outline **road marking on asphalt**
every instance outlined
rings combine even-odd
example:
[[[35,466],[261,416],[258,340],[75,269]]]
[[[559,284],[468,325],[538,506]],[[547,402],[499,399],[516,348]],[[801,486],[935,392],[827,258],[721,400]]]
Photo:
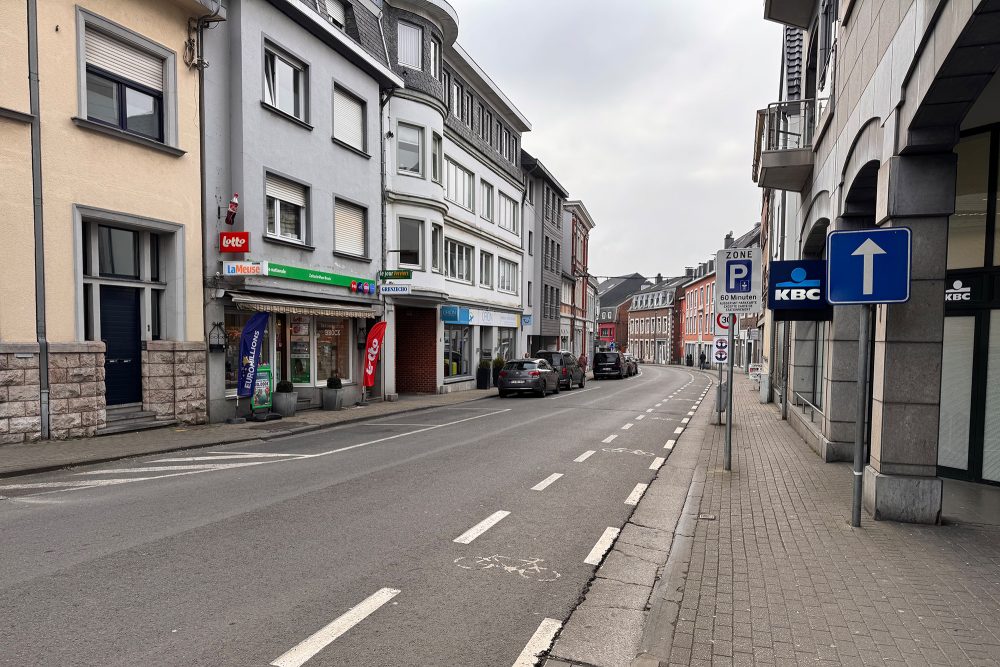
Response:
[[[485,519],[468,530],[453,541],[457,543],[465,544],[469,544],[511,513],[508,511],[498,511]]]
[[[651,470],[658,470],[662,466],[666,459],[662,457],[656,457],[650,465],[649,468]]]
[[[668,440],[666,444],[665,443],[664,448],[668,450],[672,450],[676,444],[676,440],[671,439],[673,440]]]
[[[418,427],[429,426],[425,423],[402,423],[380,422],[371,422],[369,423],[361,423],[357,425],[362,426],[391,426],[414,427]]]
[[[377,610],[399,594],[400,590],[389,588],[383,588],[378,591],[279,657],[270,664],[274,667],[299,667],[310,659],[327,646]]]
[[[648,486],[647,484],[638,483],[624,502],[628,505],[637,505]]]
[[[548,648],[556,634],[562,628],[562,623],[557,620],[549,618],[545,618],[541,623],[524,648],[512,667],[533,667],[536,663],[538,657]]]
[[[554,473],[541,482],[534,486],[531,490],[539,491],[543,490],[563,476],[563,474],[559,473]]]
[[[687,416],[693,416],[695,414],[694,410],[687,412]]]
[[[639,415],[635,417],[636,422],[637,421],[640,421],[644,419],[646,415]]]
[[[226,454],[221,452],[216,455],[198,456],[170,458],[157,459],[151,462],[153,463],[184,462],[211,461],[237,459],[288,458],[293,458],[301,455],[289,453],[250,453]]]
[[[570,393],[561,394],[549,397],[548,396],[548,400],[555,400],[569,396],[576,395],[590,391],[599,389],[602,387],[599,385],[597,386],[585,389],[580,389],[574,390]]]
[[[622,430],[629,430],[635,424],[631,423],[626,423],[622,428]]]
[[[664,404],[661,402],[659,403],[657,403],[655,407],[659,408],[660,407]]]
[[[595,450],[588,450],[583,454],[575,459],[574,458],[574,462],[581,463],[586,460],[596,452]]]
[[[681,420],[682,425],[683,424],[687,424],[690,422],[690,418],[688,417],[686,417]]]
[[[609,549],[619,533],[619,528],[607,527],[584,561],[588,565],[599,565],[603,556]]]
[[[619,436],[615,434],[609,436],[603,440],[602,439],[602,443],[607,444],[609,444]]]
[[[0,490],[46,489],[47,488],[57,489],[86,488],[115,485],[129,483],[135,481],[140,481],[152,478],[138,478],[136,479],[109,479],[99,480],[77,481],[33,483],[12,484],[0,486]]]
[[[222,470],[243,467],[255,466],[263,464],[262,460],[254,462],[229,463],[211,464],[199,464],[168,466],[156,466],[132,468],[107,469],[81,472],[75,475],[94,475],[140,473],[158,472],[187,470],[194,471]]]
[[[652,409],[647,409],[646,412],[647,414],[650,413],[654,412],[654,409],[650,408]]]
[[[674,432],[674,433],[679,435],[679,434],[683,433],[684,429],[683,427],[677,427]]]

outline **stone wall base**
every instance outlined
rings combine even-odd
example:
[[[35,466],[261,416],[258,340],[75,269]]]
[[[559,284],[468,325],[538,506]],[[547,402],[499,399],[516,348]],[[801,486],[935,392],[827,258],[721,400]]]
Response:
[[[105,376],[105,344],[101,342],[78,342],[74,343],[50,343],[49,348],[49,376],[50,388],[49,401],[50,411],[49,422],[50,438],[59,440],[94,436],[106,423]]]
[[[864,472],[863,504],[865,508],[875,520],[889,520],[912,523],[939,524],[942,505],[943,483],[939,477],[923,477],[881,474],[870,466],[866,466]]]
[[[164,341],[148,341],[142,355],[143,409],[155,413],[158,420],[174,419],[187,424],[203,424],[207,422],[207,346],[202,342]]]
[[[800,437],[802,437],[824,462],[836,462],[853,461],[853,443],[848,443],[828,440],[822,433],[797,407],[789,405],[788,422]]]

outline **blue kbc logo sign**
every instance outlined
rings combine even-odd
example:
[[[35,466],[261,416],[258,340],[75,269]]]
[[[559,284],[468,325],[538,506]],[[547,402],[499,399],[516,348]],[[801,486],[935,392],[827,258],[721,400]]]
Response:
[[[768,308],[775,312],[775,318],[779,320],[829,320],[830,307],[825,297],[826,262],[819,260],[801,260],[795,261],[771,262],[768,295]]]
[[[752,260],[731,260],[726,264],[727,270],[727,292],[736,293],[750,293],[752,288]]]

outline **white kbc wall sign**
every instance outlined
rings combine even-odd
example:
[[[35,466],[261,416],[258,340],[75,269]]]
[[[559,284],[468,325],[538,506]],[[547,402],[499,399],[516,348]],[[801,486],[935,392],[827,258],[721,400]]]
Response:
[[[754,314],[762,311],[761,253],[759,246],[750,248],[732,248],[720,250],[717,255],[716,270],[716,311],[720,313],[739,314]]]

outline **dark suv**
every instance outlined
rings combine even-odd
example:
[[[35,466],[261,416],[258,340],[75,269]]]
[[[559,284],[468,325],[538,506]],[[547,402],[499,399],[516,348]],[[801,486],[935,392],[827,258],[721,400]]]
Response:
[[[619,352],[597,352],[594,357],[593,370],[595,379],[602,377],[617,377],[623,379],[629,375],[629,368],[623,354]]]
[[[574,384],[581,388],[585,387],[586,379],[586,373],[579,365],[577,359],[569,351],[540,351],[536,354],[537,358],[545,359],[555,370],[559,378],[559,386],[570,390]]]

